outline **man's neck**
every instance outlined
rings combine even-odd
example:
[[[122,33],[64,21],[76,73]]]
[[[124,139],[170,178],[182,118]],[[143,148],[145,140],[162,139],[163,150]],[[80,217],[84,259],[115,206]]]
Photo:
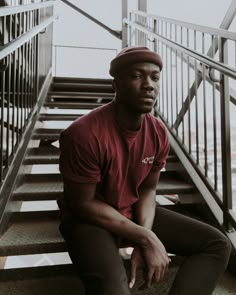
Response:
[[[120,126],[126,129],[126,130],[130,130],[135,131],[140,129],[143,119],[145,116],[145,114],[139,114],[131,111],[123,107],[123,105],[118,104],[120,103],[115,102],[114,106],[115,110],[116,118]]]

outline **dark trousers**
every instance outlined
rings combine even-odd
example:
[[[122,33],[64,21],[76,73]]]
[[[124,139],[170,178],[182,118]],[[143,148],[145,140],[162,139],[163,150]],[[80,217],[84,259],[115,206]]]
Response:
[[[186,257],[177,274],[171,289],[168,295],[211,295],[220,276],[225,270],[227,266],[231,249],[231,245],[228,239],[218,230],[211,226],[167,209],[159,207],[157,207],[155,220],[153,230],[164,245],[168,253],[180,255]],[[82,223],[75,219],[71,219],[61,224],[60,229],[63,236],[66,242],[71,259],[77,270],[86,290],[86,295],[131,295],[130,291],[128,287],[126,272],[120,255],[119,257],[117,239],[107,231],[97,226]]]

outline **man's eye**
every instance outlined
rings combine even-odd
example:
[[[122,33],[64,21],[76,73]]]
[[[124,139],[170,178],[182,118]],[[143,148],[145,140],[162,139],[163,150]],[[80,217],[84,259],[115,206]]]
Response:
[[[135,74],[134,75],[133,73],[132,78],[137,78],[135,79],[140,78],[141,78],[141,75]]]
[[[151,78],[154,80],[152,81],[159,81],[160,79],[160,77],[159,76],[155,76]]]

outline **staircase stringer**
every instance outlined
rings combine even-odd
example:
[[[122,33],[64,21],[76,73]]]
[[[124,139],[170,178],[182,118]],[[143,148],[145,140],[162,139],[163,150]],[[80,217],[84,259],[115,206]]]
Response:
[[[0,191],[0,236],[4,233],[8,226],[9,221],[11,217],[11,213],[14,211],[19,210],[22,202],[11,202],[11,196],[14,189],[21,181],[24,174],[32,168],[29,165],[26,170],[25,166],[22,165],[24,160],[25,155],[31,139],[32,133],[38,120],[40,113],[42,107],[47,96],[48,91],[51,84],[52,78],[52,71],[50,70],[45,80],[38,97],[37,102],[32,113],[31,118],[22,138],[21,143],[15,154],[14,159],[5,179]]]

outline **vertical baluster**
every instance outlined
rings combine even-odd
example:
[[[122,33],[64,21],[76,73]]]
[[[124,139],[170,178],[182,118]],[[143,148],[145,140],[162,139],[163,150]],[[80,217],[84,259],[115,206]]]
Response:
[[[172,71],[173,63],[172,56],[173,52],[171,47],[170,49],[170,88],[171,104],[171,126],[173,126],[173,119],[174,121],[173,116],[173,69]],[[170,38],[172,41],[172,25],[170,22]]]
[[[7,101],[6,105],[7,109],[6,124],[6,152],[5,167],[8,168],[9,166],[10,146],[10,111],[11,91],[11,54],[9,54],[8,57],[8,63],[6,79],[6,86],[7,96],[6,94]],[[8,38],[7,43],[9,43],[11,42],[12,24],[12,17],[11,15],[7,17],[8,21]]]
[[[23,44],[20,48],[20,138],[23,134],[24,116],[24,110],[23,112],[24,102],[24,85],[23,87],[24,81],[24,48]],[[21,32],[24,32],[24,11],[21,15]]]
[[[183,78],[184,80],[183,73],[183,54],[181,51],[181,92],[182,108],[184,104],[184,83]],[[185,142],[185,130],[184,117],[182,120],[182,144],[186,143]],[[183,43],[183,28],[181,25],[180,34],[180,40],[182,46]]]
[[[231,208],[232,210],[232,185],[231,162],[231,147],[230,124],[230,104],[229,83],[229,79],[225,74],[221,74],[220,88],[221,100],[221,126],[222,148],[222,170],[223,190],[224,224],[225,228],[229,231],[231,230],[230,222],[228,217],[228,213]],[[222,38],[220,40],[219,50],[220,62],[227,64],[228,62],[228,47],[227,40]]]
[[[30,95],[29,93],[30,99],[29,106],[32,113],[33,107],[33,51],[32,53],[33,45],[33,39],[31,39],[29,43],[29,57],[30,55],[29,62],[29,89]],[[33,27],[33,19],[32,21],[33,16],[33,12],[30,12],[30,29],[34,28]]]
[[[217,125],[216,106],[216,89],[215,84],[216,83],[212,82],[212,86],[213,104],[213,134],[214,158],[214,189],[217,190],[218,190],[218,162],[217,155],[218,151],[217,144]],[[215,52],[215,40],[214,36],[211,37],[212,47],[212,58],[214,58]]]
[[[31,111],[30,104],[30,41],[28,41],[26,45],[26,90],[27,112],[27,118],[28,120]],[[27,14],[27,31],[31,30],[30,29],[30,11],[28,11]]]
[[[198,81],[199,77],[198,64],[196,58],[194,61],[195,78],[194,82],[195,94],[195,114],[196,136],[196,161],[199,166],[199,122],[198,117],[199,119],[198,110]],[[196,30],[194,30],[194,50],[196,50],[197,46],[197,37]]]
[[[166,98],[165,96],[166,102],[166,116],[168,124],[169,122],[169,91],[168,87],[169,70],[168,51],[168,47],[165,43],[165,66],[166,64],[165,69],[166,73],[165,73],[166,78],[165,82],[166,90]],[[165,22],[165,33],[164,35],[167,39],[167,22]]]
[[[0,173],[1,184],[3,180],[4,161],[4,118],[5,99],[5,66],[7,62],[7,58],[6,58],[2,60],[1,61],[1,67],[2,65],[1,72],[1,88],[2,92],[1,99],[1,124],[0,145],[1,143],[0,150],[0,161],[1,169]],[[4,34],[3,37],[3,41],[5,44],[6,32],[6,18],[5,16],[1,18],[2,22],[2,29]]]
[[[16,125],[16,147],[18,147],[19,143],[19,139],[21,127],[21,92],[20,94],[21,88],[21,82],[20,84],[21,78],[20,80],[21,74],[21,48],[20,46],[17,50],[17,66],[16,64],[17,70],[16,80],[17,82],[17,87],[16,94],[17,92],[16,101],[17,112]],[[19,15],[18,13],[18,21],[19,19],[18,26],[18,36],[20,35],[21,25],[22,18],[20,13]]]
[[[190,58],[191,57],[187,56],[187,88],[188,110],[188,146],[189,154],[193,153],[192,152],[191,135],[191,104],[190,87]],[[187,36],[186,37],[187,46],[189,49],[189,30],[187,27],[187,33],[186,31]]]
[[[14,153],[15,135],[16,135],[15,132],[15,104],[16,86],[16,50],[15,50],[12,55],[13,56],[12,61],[12,81],[11,85],[12,91],[12,103],[11,101],[12,109],[12,133],[11,140],[12,142],[11,147],[12,153]],[[17,19],[16,14],[14,14],[13,18],[13,22],[14,26],[13,29],[13,34],[12,38],[15,39],[16,39],[16,34],[17,26],[16,28],[17,23]]]
[[[164,117],[165,114],[165,98],[164,83],[164,75],[162,75],[162,113]],[[163,60],[164,58],[164,45],[162,41],[161,43],[161,53]],[[161,36],[165,35],[164,34],[164,28],[163,21],[161,21]]]
[[[176,120],[178,117],[178,100],[179,98],[178,91],[179,93],[178,88],[178,51],[176,48],[175,53],[175,71],[176,87],[175,91],[176,95]],[[177,26],[175,23],[175,42],[177,42]],[[177,137],[178,135],[178,128],[177,126],[176,131]]]
[[[203,82],[202,80],[203,86],[203,108],[204,132],[204,165],[205,177],[209,176],[208,175],[208,152],[207,133],[208,135],[207,128],[208,128],[207,123],[207,114],[206,95],[206,68],[204,64],[202,66],[202,72]],[[202,33],[202,51],[203,55],[205,51],[205,35],[206,34]]]

